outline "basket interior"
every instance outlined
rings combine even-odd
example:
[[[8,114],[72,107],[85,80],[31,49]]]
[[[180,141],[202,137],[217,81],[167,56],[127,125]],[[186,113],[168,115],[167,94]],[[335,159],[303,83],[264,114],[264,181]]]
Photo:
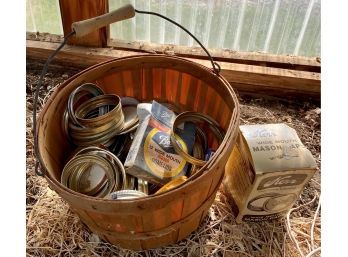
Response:
[[[98,85],[107,93],[133,97],[143,102],[149,102],[153,100],[170,103],[176,105],[180,111],[195,111],[204,113],[215,119],[225,131],[227,131],[235,105],[232,95],[225,82],[214,75],[211,71],[187,61],[180,61],[175,58],[167,59],[163,57],[148,58],[141,57],[130,60],[118,60],[95,66],[84,71],[71,80],[67,81],[58,87],[47,103],[41,115],[39,126],[39,147],[41,158],[51,178],[60,181],[60,176],[66,160],[74,149],[74,146],[70,145],[63,131],[62,119],[69,95],[76,87],[86,82],[92,82]]]

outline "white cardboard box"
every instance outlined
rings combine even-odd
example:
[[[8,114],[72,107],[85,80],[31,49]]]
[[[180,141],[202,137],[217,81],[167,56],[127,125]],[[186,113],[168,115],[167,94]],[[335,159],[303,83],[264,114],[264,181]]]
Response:
[[[232,207],[236,215],[237,222],[248,221],[256,221],[269,220],[281,217],[292,207],[305,185],[311,178],[317,170],[317,166],[315,160],[310,152],[301,142],[295,130],[284,124],[266,124],[264,125],[244,125],[240,126],[240,132],[236,144],[226,165],[225,170],[225,176],[223,182],[224,191],[229,196],[233,203]]]

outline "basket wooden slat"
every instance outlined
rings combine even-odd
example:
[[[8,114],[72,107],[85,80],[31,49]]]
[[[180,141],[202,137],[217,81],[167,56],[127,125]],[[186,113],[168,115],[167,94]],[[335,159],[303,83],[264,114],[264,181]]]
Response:
[[[239,123],[239,108],[237,99],[231,87],[225,79],[215,75],[210,69],[180,58],[158,55],[144,55],[117,59],[96,65],[85,70],[66,81],[57,88],[44,107],[40,115],[38,130],[40,159],[48,172],[46,178],[49,184],[70,206],[72,210],[78,214],[83,223],[105,240],[126,248],[137,250],[154,248],[174,243],[181,240],[198,227],[206,215],[214,199],[224,174],[224,167],[234,144]],[[107,93],[117,94],[121,96],[132,96],[144,102],[154,100],[172,103],[178,107],[180,111],[187,110],[202,112],[207,114],[214,118],[226,132],[225,138],[214,157],[202,168],[202,175],[171,191],[157,195],[153,195],[143,199],[115,201],[89,197],[70,190],[59,183],[61,172],[66,161],[73,148],[68,142],[64,135],[61,124],[62,117],[69,95],[76,87],[85,82],[91,82],[96,83]]]

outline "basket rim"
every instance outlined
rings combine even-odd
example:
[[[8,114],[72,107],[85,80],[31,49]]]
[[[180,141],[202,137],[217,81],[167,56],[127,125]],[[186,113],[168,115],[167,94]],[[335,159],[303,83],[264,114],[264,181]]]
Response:
[[[189,180],[185,183],[171,190],[159,194],[155,194],[142,198],[130,200],[124,199],[116,201],[108,199],[93,197],[76,192],[64,186],[47,172],[46,171],[44,177],[47,180],[62,190],[78,199],[88,200],[97,203],[117,204],[128,203],[141,203],[149,201],[160,200],[185,188],[187,188],[196,183],[202,182],[204,179],[213,168],[219,165],[218,160],[222,152],[226,150],[226,146],[231,145],[237,130],[233,132],[233,121],[239,123],[240,110],[239,109],[239,103],[236,95],[232,87],[223,76],[215,74],[213,70],[201,64],[176,56],[170,56],[163,54],[138,54],[140,55],[135,55],[112,59],[104,62],[99,63],[85,69],[74,75],[55,88],[55,90],[44,105],[40,113],[38,120],[38,124],[41,124],[42,120],[54,99],[59,94],[60,90],[70,85],[78,77],[93,70],[112,63],[126,61],[130,59],[138,58],[141,60],[144,58],[152,58],[154,57],[184,63],[195,66],[205,71],[219,79],[226,87],[233,99],[235,107],[231,114],[231,119],[227,128],[225,136],[222,142],[213,156],[205,165],[201,167],[202,174],[193,180]],[[38,143],[38,149],[39,154],[38,159],[41,165],[47,171],[40,149],[40,143]],[[37,135],[39,135],[42,126],[40,125],[37,130]],[[38,136],[38,142],[41,139]],[[234,127],[238,128],[238,124]]]

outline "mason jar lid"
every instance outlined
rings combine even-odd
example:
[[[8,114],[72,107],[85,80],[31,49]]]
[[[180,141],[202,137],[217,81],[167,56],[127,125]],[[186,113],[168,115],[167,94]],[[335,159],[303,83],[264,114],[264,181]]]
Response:
[[[91,196],[100,197],[105,197],[115,190],[125,189],[126,174],[123,165],[115,155],[108,151],[96,146],[91,146],[79,150],[68,162],[64,168],[61,177],[61,183],[71,189],[77,192]]]
[[[99,167],[101,166],[94,165],[90,165],[90,167],[86,167],[84,171],[81,175],[78,180],[77,189],[80,192],[84,194],[90,195],[94,195],[98,193],[105,186],[107,182],[107,177],[104,171]]]
[[[135,190],[119,190],[121,191],[116,191],[111,193],[109,197],[113,200],[117,200],[134,199],[139,198],[147,196],[145,193]]]
[[[114,169],[112,165],[109,161],[102,157],[97,155],[89,154],[80,154],[72,158],[65,166],[62,173],[61,182],[63,185],[75,191],[89,195],[93,195],[102,189],[103,185],[106,187],[101,196],[102,198],[108,193],[112,191],[114,187],[116,182],[115,180]],[[106,185],[104,176],[108,177],[107,178],[108,182]],[[90,176],[91,173],[98,174],[93,176]],[[85,182],[81,183],[81,178]],[[88,174],[85,176],[86,172]]]

